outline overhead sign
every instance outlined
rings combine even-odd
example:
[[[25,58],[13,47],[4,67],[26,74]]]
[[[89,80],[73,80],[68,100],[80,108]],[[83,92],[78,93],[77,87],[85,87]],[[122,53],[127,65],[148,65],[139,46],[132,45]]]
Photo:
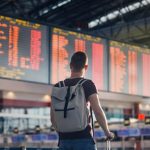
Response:
[[[63,80],[66,78],[70,77],[70,60],[73,53],[78,51],[82,51],[87,53],[88,57],[88,69],[86,74],[86,78],[92,79],[92,80],[96,85],[98,90],[107,90],[108,86],[108,75],[107,52],[107,41],[104,39],[99,37],[93,36],[86,34],[80,33],[73,31],[66,30],[58,28],[53,28],[52,31],[51,46],[52,44],[51,51],[51,61],[52,59],[51,68],[51,79],[50,83],[54,84],[61,80]]]
[[[5,78],[19,80],[35,82],[44,83],[48,83],[49,81],[49,75],[48,77],[49,69],[48,71],[49,65],[49,60],[48,33],[48,28],[47,26],[23,20],[10,18],[11,17],[0,16],[0,77]]]

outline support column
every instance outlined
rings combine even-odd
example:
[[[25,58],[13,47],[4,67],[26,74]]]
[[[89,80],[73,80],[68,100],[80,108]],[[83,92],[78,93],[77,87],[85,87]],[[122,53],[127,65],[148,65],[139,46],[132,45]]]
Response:
[[[138,114],[140,114],[140,109],[139,105],[141,104],[137,103],[134,103],[134,109],[135,117],[138,118]],[[136,140],[135,143],[135,150],[142,150],[141,145],[141,141],[140,140]]]
[[[138,114],[140,114],[140,112],[139,103],[134,103],[134,109],[135,117],[138,118]]]

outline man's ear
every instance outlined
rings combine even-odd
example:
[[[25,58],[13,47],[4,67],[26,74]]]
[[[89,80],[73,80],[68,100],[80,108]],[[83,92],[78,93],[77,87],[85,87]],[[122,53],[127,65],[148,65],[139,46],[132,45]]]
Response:
[[[85,65],[84,69],[85,68],[86,71],[88,69],[88,65]]]

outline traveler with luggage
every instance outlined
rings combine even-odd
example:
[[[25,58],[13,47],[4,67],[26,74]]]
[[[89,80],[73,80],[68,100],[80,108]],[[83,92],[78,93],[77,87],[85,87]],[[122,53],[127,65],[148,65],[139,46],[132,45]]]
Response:
[[[110,132],[108,126],[105,114],[101,106],[100,101],[97,90],[94,83],[91,80],[83,78],[88,68],[88,59],[86,53],[82,52],[75,52],[71,58],[70,66],[71,72],[71,76],[63,81],[58,82],[52,89],[51,100],[52,98],[51,105],[51,118],[52,124],[55,128],[58,133],[59,137],[59,149],[62,150],[97,150],[94,140],[93,136],[94,132],[92,112],[92,109],[98,122],[104,131],[106,136],[110,140],[114,138],[114,134]]]

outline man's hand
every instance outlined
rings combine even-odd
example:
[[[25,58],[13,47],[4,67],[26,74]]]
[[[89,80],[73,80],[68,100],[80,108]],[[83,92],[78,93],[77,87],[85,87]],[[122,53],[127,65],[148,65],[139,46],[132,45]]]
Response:
[[[106,137],[107,135],[106,140],[113,140],[115,136],[113,132],[108,132],[107,134],[106,132]]]

